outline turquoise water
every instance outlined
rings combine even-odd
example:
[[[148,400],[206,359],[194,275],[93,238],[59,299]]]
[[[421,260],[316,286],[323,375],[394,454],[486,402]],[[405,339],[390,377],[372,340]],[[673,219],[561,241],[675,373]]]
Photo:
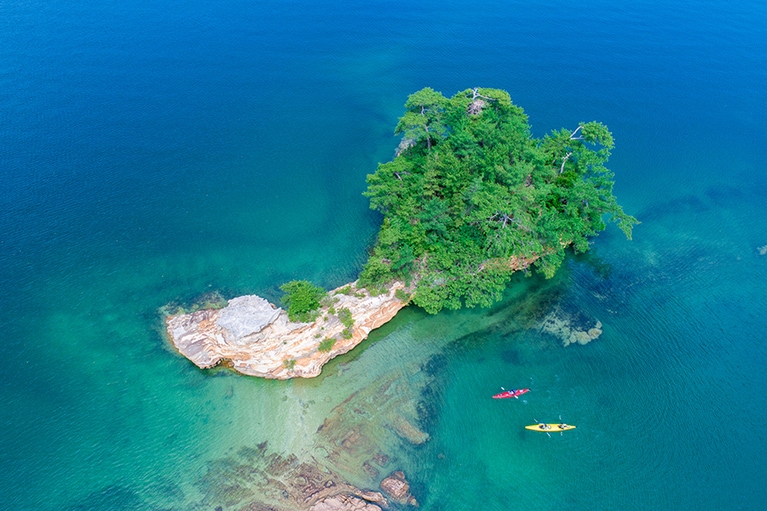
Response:
[[[424,510],[521,509],[554,505],[562,509],[757,509],[764,508],[767,446],[765,310],[767,197],[764,157],[767,80],[767,8],[763,5],[694,2],[617,5],[613,2],[369,2],[364,5],[310,2],[175,2],[165,5],[143,2],[4,2],[0,4],[0,260],[3,376],[0,397],[0,489],[8,509],[208,509],[200,480],[214,461],[266,440],[275,452],[313,454],[313,435],[325,416],[350,394],[385,377],[428,372],[430,385],[413,399],[429,404],[420,424],[432,437],[420,448],[389,441]],[[553,281],[518,277],[504,302],[490,310],[450,312],[433,317],[408,309],[353,352],[333,362],[316,381],[271,382],[197,369],[165,345],[159,308],[170,302],[189,303],[205,293],[256,293],[276,301],[282,282],[301,277],[330,288],[355,279],[380,222],[362,196],[366,175],[394,153],[393,128],[408,94],[426,85],[449,95],[472,86],[502,87],[528,112],[535,135],[594,119],[607,123],[617,140],[610,166],[616,173],[616,194],[627,212],[642,220],[630,243],[613,227],[596,239],[589,257],[572,257]],[[569,345],[535,328],[535,319],[552,310],[572,311],[604,325],[604,334],[587,345]],[[521,429],[535,420],[557,421],[560,416],[579,429],[550,437]],[[500,386],[532,388],[522,400],[496,402],[488,399]]]

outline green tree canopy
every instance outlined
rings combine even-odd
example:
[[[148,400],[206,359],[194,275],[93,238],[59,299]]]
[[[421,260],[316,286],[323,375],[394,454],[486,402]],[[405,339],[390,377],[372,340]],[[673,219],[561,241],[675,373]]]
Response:
[[[279,288],[286,293],[281,299],[281,304],[287,308],[287,314],[290,321],[305,322],[310,322],[315,320],[321,304],[321,300],[327,295],[323,288],[314,285],[307,281],[299,281],[295,280],[284,284]]]
[[[561,129],[539,139],[532,138],[527,117],[504,90],[478,88],[466,89],[449,99],[428,87],[409,96],[405,112],[394,131],[407,140],[394,160],[379,164],[377,171],[368,177],[367,192],[372,208],[385,215],[378,239],[360,277],[361,286],[378,287],[398,278],[416,285],[413,302],[432,313],[445,307],[486,306],[499,298],[512,273],[521,266],[514,261],[533,260],[533,267],[550,278],[561,264],[568,246],[579,253],[589,249],[589,238],[606,228],[606,220],[615,222],[630,240],[635,218],[624,213],[612,193],[614,176],[605,166],[615,142],[606,126],[597,122],[584,122],[572,129]]]
[[[395,130],[395,134],[404,133],[405,138],[416,143],[426,140],[427,150],[438,140],[446,135],[447,131],[444,121],[444,115],[448,100],[440,93],[430,88],[425,88],[409,96],[405,104],[406,112],[400,120]]]

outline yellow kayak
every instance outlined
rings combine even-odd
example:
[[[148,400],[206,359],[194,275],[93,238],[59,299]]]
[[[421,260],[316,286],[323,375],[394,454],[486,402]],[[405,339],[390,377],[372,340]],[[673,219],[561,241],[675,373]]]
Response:
[[[548,424],[543,423],[525,426],[524,428],[532,431],[549,432],[554,432],[570,430],[576,428],[576,426],[562,423],[552,423]]]

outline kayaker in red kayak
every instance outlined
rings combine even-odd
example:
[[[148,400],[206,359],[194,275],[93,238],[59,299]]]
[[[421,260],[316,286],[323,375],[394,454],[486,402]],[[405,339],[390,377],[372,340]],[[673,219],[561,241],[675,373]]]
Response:
[[[494,395],[493,398],[497,399],[510,398],[512,397],[517,398],[522,395],[529,391],[529,389],[512,389],[508,391],[504,389],[504,392]]]

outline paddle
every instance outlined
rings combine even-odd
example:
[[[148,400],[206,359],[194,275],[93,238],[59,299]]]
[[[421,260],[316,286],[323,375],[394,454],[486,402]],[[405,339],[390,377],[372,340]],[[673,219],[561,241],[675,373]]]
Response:
[[[534,422],[540,425],[545,423],[542,423],[538,421],[534,417]],[[549,432],[547,431],[545,431],[549,437],[550,438],[551,436]]]

